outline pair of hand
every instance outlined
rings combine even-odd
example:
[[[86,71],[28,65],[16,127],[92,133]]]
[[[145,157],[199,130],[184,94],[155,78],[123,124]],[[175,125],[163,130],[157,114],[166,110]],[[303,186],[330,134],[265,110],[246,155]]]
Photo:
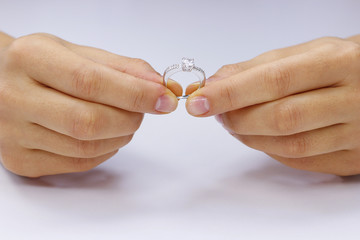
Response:
[[[162,84],[162,77],[145,61],[116,55],[102,50],[72,44],[49,34],[35,34],[15,39],[2,35],[0,55],[0,143],[1,161],[6,168],[17,174],[30,177],[89,170],[114,155],[117,150],[128,143],[141,123],[144,113],[162,114],[174,111],[177,106],[176,96],[182,95],[181,85],[171,81],[166,89]],[[268,52],[249,61],[225,66],[209,79],[205,87],[196,91],[196,84],[188,86],[187,92],[192,93],[186,104],[189,114],[200,117],[216,116],[217,120],[235,137],[250,147],[260,150],[291,167],[341,175],[360,174],[360,106],[360,37],[356,36],[350,39],[324,38],[296,46]]]

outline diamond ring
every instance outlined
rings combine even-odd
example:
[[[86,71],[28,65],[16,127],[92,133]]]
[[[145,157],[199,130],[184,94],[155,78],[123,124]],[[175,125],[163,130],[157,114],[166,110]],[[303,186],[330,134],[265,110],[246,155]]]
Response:
[[[179,72],[189,72],[193,73],[198,77],[200,82],[199,87],[199,89],[205,86],[205,81],[206,77],[205,72],[194,64],[194,59],[184,58],[182,58],[181,64],[176,64],[172,65],[167,68],[166,69],[163,75],[163,83],[167,88],[167,83],[169,78],[173,75]],[[185,95],[177,97],[178,100],[182,99],[186,99],[190,96],[188,95]]]

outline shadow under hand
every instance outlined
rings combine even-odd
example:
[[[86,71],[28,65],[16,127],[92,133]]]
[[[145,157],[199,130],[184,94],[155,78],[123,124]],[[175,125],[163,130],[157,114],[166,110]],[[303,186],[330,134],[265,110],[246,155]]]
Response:
[[[24,206],[28,206],[31,211],[40,211],[46,214],[54,214],[61,218],[67,218],[70,216],[80,220],[88,218],[95,221],[99,218],[109,219],[114,218],[119,219],[129,214],[140,213],[151,210],[155,202],[148,203],[147,200],[153,201],[161,197],[163,192],[160,183],[165,182],[167,177],[173,173],[171,167],[162,165],[152,161],[146,156],[130,152],[124,151],[95,169],[85,172],[41,177],[37,179],[33,179],[21,177],[8,173],[10,183],[13,182],[11,189],[12,193],[10,197],[13,197],[17,204]]]
[[[92,170],[85,172],[64,174],[48,176],[45,176],[37,178],[27,178],[18,176],[11,174],[11,177],[16,184],[27,185],[37,187],[74,188],[82,189],[86,188],[97,189],[103,189],[107,187],[111,187],[111,185],[122,180],[123,176],[120,174],[112,172],[108,170],[98,169],[92,169]]]
[[[288,212],[296,212],[300,214],[311,214],[315,213],[328,214],[350,212],[358,208],[358,204],[360,200],[360,195],[357,189],[360,182],[360,176],[346,177],[341,177],[333,175],[304,171],[291,168],[281,164],[266,156],[264,163],[245,171],[240,164],[232,168],[232,174],[229,174],[218,181],[216,185],[211,186],[207,190],[203,190],[201,195],[195,200],[198,204],[215,204],[218,202],[225,203],[230,206],[237,206],[241,209],[251,209],[256,212],[256,209],[261,209],[262,214],[268,211]]]

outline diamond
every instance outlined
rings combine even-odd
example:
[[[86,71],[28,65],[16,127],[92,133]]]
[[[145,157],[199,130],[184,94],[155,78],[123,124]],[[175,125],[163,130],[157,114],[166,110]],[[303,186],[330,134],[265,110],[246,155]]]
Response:
[[[181,63],[182,69],[183,71],[190,72],[192,71],[195,65],[194,63],[194,59],[186,58],[182,58],[182,65]]]

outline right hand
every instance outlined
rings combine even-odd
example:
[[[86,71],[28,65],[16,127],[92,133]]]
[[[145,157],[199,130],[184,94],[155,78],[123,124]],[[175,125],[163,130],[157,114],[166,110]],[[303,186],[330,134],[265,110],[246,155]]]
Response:
[[[173,82],[169,84],[170,91],[161,84],[162,78],[149,64],[142,60],[120,56],[98,49],[76,45],[47,34],[34,34],[13,40],[11,44],[0,51],[0,145],[1,161],[5,168],[16,174],[31,177],[64,173],[86,171],[96,166],[114,155],[118,149],[129,143],[134,133],[139,127],[143,118],[143,113],[167,113],[176,109],[178,102],[174,93],[179,94],[180,86]]]

